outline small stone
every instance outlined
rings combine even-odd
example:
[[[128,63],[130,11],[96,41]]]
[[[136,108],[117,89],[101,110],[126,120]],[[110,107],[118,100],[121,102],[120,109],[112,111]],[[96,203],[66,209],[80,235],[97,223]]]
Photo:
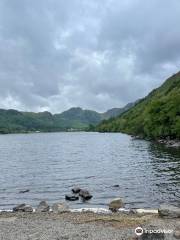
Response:
[[[67,205],[63,203],[55,203],[54,205],[53,203],[52,210],[54,213],[59,213],[68,212],[69,210],[69,209],[68,205]]]
[[[116,212],[119,208],[123,208],[124,206],[124,204],[121,198],[117,198],[113,200],[109,203],[109,209],[114,212]]]
[[[23,204],[21,204],[13,208],[13,212],[33,212],[33,208],[29,205]]]
[[[158,210],[159,216],[163,217],[172,218],[180,218],[180,208],[174,206],[166,205],[161,205],[159,209]]]
[[[36,210],[38,212],[48,212],[50,209],[50,207],[46,201],[41,201],[38,206]]]
[[[65,199],[69,201],[74,201],[79,200],[79,197],[74,195],[65,195]]]
[[[72,187],[72,191],[75,195],[76,194],[80,193],[81,189],[78,187],[74,187],[73,189]]]
[[[19,191],[19,193],[26,193],[31,191],[28,189],[24,190]]]
[[[85,190],[81,190],[79,194],[80,197],[85,201],[90,200],[93,196],[88,192],[90,191]]]

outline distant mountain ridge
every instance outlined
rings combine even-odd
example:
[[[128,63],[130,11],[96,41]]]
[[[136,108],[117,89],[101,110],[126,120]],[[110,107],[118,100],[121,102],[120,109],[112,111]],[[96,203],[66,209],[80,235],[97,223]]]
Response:
[[[45,132],[64,131],[83,130],[89,127],[90,124],[95,126],[100,123],[104,119],[108,119],[117,116],[128,109],[128,108],[132,107],[133,103],[127,105],[123,108],[114,108],[107,111],[108,112],[100,113],[90,110],[84,110],[79,107],[73,107],[68,110],[58,114],[52,114],[48,111],[36,113],[32,112],[24,112],[11,109],[8,110],[0,109],[0,133],[8,133],[31,132],[40,131]]]
[[[180,139],[180,71],[178,73],[167,79],[159,88],[155,89],[147,96],[136,103],[134,107],[131,108],[118,117],[101,122],[96,128],[97,131],[104,132],[122,132],[152,139]]]

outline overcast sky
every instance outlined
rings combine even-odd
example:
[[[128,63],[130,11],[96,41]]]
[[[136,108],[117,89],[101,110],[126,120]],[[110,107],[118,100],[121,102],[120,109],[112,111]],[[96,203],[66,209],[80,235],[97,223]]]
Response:
[[[180,70],[180,0],[152,0],[148,1],[142,0],[0,0],[0,108],[12,108],[29,111],[43,111],[60,112],[71,107],[78,106],[83,108],[104,111],[113,107],[119,107],[144,96],[150,91],[161,84],[167,77]]]

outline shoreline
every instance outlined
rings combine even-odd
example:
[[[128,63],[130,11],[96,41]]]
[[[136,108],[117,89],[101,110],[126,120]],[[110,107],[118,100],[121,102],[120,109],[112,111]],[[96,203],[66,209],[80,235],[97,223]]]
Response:
[[[173,140],[160,139],[156,141],[158,142],[156,143],[162,144],[169,148],[173,148],[180,149],[180,140],[175,139]]]
[[[130,135],[131,136],[133,140],[143,140],[152,142],[156,144],[160,144],[165,146],[169,148],[180,149],[180,140],[176,139],[146,139],[148,138],[138,136]],[[128,133],[127,135],[129,135]]]
[[[107,208],[70,208],[65,211],[65,212],[76,213],[83,213],[90,212],[96,214],[101,214],[112,215],[113,213],[112,211]],[[128,214],[158,214],[158,209],[145,209],[141,208],[133,209],[123,208],[119,208],[117,211],[117,213]],[[14,212],[13,209],[0,209],[0,214],[12,213],[16,213],[18,212]],[[33,213],[37,213],[36,208],[33,208],[32,214]],[[53,213],[53,211],[51,207],[48,212],[51,213]],[[62,204],[64,204],[63,202]],[[26,213],[28,213],[27,211]]]
[[[165,229],[170,230],[170,233],[163,235],[165,240],[175,239],[173,236],[180,223],[180,219],[167,219],[161,218],[156,214],[132,214],[116,213],[108,214],[88,212],[73,212],[55,213],[51,212],[45,213],[22,213],[17,212],[13,213],[0,213],[0,239],[7,240],[11,240],[15,239],[20,240],[42,240],[46,239],[57,240],[85,240],[83,239],[92,240],[107,240],[111,239],[116,240],[136,240],[142,238],[137,238],[135,231],[136,227],[141,227],[144,229]],[[160,238],[152,238],[155,239],[162,239]]]

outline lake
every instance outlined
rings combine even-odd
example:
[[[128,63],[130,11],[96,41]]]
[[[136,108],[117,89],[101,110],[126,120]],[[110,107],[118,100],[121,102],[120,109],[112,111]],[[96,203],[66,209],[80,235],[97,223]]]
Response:
[[[143,140],[133,140],[130,136],[119,133],[86,133],[82,132],[72,133],[50,133],[18,134],[0,135],[0,209],[10,209],[14,206],[21,203],[31,204],[36,207],[40,200],[47,200],[50,204],[60,201],[64,201],[64,195],[70,193],[73,186],[78,186],[88,189],[93,195],[93,199],[86,204],[80,201],[68,203],[72,208],[93,207],[105,207],[110,200],[117,197],[122,197],[127,207],[140,208],[156,208],[162,203],[168,203],[179,206],[180,200],[180,151],[173,149],[168,149],[162,146]],[[29,188],[30,192],[22,194],[18,192]],[[113,185],[119,185],[119,187],[113,187]]]

